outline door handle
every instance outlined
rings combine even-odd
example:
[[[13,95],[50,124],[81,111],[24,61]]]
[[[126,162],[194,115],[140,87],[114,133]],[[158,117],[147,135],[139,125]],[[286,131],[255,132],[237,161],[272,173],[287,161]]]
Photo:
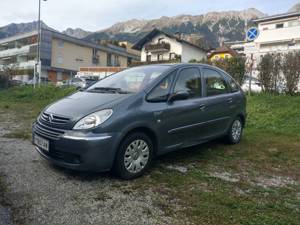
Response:
[[[228,98],[227,101],[228,103],[232,103],[233,101],[233,99],[232,98]]]
[[[202,103],[199,107],[200,110],[204,110],[206,107],[207,106],[203,104]]]

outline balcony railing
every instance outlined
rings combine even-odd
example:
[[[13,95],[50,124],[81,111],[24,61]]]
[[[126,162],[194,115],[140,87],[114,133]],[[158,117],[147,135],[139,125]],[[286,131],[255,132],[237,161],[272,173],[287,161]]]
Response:
[[[30,54],[34,53],[35,50],[36,52],[36,44],[32,45],[29,45],[18,48],[14,48],[1,51],[0,52],[0,58],[8,57],[17,55],[26,54]]]
[[[148,44],[145,46],[145,50],[151,52],[163,52],[170,51],[170,44],[165,42],[161,42],[161,43],[152,44]]]
[[[36,61],[34,60],[29,60],[31,61],[23,62],[18,62],[12,63],[5,65],[0,65],[0,71],[4,69],[7,66],[11,67],[17,70],[22,70],[33,69],[36,63]]]

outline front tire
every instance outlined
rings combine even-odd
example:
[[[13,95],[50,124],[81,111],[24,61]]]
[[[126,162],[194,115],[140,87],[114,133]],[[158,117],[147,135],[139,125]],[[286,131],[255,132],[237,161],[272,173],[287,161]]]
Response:
[[[143,133],[138,132],[129,135],[123,140],[119,148],[114,165],[114,170],[118,176],[122,178],[127,180],[136,178],[144,174],[147,169],[148,169],[152,159],[153,153],[153,144],[151,139],[147,135]]]
[[[242,136],[243,130],[243,125],[242,121],[240,117],[236,117],[238,118],[235,118],[230,127],[227,134],[226,139],[229,144],[236,144],[240,142]]]

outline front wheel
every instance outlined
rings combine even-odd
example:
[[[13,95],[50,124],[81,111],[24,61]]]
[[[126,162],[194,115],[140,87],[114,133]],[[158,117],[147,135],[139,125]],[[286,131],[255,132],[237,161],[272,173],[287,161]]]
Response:
[[[237,118],[235,118],[230,127],[228,133],[226,137],[227,141],[231,144],[236,144],[240,142],[242,135],[243,129],[243,125],[241,120],[238,116]]]
[[[142,175],[148,168],[152,159],[153,153],[153,145],[152,141],[148,136],[143,133],[134,133],[126,137],[123,141],[118,151],[114,165],[114,170],[117,174],[119,176],[123,179],[133,179],[138,177]]]

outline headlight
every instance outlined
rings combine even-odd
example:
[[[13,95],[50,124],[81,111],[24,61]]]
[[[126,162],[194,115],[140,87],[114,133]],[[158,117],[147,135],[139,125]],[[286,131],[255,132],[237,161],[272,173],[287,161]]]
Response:
[[[101,124],[107,120],[112,115],[113,111],[112,109],[105,109],[91,114],[83,118],[79,121],[77,122],[73,128],[73,130],[81,130],[93,128]]]

